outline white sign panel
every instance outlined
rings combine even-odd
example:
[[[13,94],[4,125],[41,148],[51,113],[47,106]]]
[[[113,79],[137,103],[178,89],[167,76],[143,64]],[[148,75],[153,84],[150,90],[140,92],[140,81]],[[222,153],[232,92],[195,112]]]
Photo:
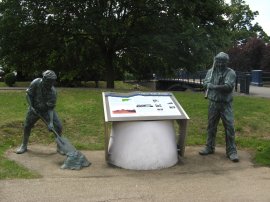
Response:
[[[150,116],[166,116],[181,115],[181,114],[170,97],[168,96],[150,96],[134,95],[136,96],[124,97],[112,96],[108,97],[109,106],[110,110],[111,117],[130,117],[128,116],[136,117],[141,116],[139,117]]]
[[[185,112],[175,98],[172,93],[149,93],[139,92],[129,93],[111,93],[103,93],[103,101],[105,117],[105,120],[110,121],[136,120],[154,120],[171,119],[175,119],[188,118]]]

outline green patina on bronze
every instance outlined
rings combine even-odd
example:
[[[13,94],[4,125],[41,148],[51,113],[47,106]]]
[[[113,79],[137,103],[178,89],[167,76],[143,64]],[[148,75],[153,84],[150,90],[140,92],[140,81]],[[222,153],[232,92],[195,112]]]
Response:
[[[54,109],[56,105],[57,97],[57,93],[54,84],[57,78],[56,74],[52,70],[48,70],[43,73],[43,78],[37,78],[32,81],[29,87],[26,91],[26,98],[29,105],[24,125],[24,130],[22,143],[20,147],[16,151],[17,154],[21,154],[26,152],[28,143],[32,128],[36,122],[40,119],[47,125],[48,129],[54,133],[56,138],[57,148],[57,152],[63,155],[67,155],[67,159],[64,163],[61,168],[70,169],[79,169],[82,167],[89,166],[90,162],[84,157],[82,153],[77,151],[69,142],[66,138],[61,137],[62,131],[62,125],[60,120],[55,110]]]
[[[229,57],[225,52],[221,52],[215,56],[213,66],[207,73],[203,84],[207,92],[206,95],[209,101],[208,116],[207,139],[206,146],[203,150],[199,152],[201,155],[205,155],[214,153],[215,149],[215,140],[217,131],[217,127],[220,119],[221,119],[225,129],[226,141],[226,154],[228,158],[235,162],[239,161],[237,154],[237,151],[235,143],[235,139],[234,120],[232,107],[233,95],[233,91],[235,84],[236,76],[235,72],[231,68],[227,67],[229,61]]]

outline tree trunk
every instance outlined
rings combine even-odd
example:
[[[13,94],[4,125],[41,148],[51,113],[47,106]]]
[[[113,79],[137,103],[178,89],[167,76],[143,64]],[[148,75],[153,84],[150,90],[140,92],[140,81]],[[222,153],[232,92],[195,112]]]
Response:
[[[99,81],[97,80],[95,80],[95,88],[99,88]]]
[[[106,76],[107,84],[107,88],[111,88],[114,89],[114,77],[115,79],[114,72],[115,74],[113,63],[113,54],[109,52],[107,55],[106,59],[105,57],[106,63]]]

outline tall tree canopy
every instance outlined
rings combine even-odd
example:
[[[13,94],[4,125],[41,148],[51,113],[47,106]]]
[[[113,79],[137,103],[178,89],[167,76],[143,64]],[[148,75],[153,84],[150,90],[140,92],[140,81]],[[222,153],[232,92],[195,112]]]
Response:
[[[269,44],[266,44],[262,39],[255,37],[248,39],[248,41],[247,42],[229,49],[230,59],[230,65],[235,69],[239,71],[243,71],[247,72],[252,70],[255,69],[261,69],[266,71],[270,71],[270,59]]]
[[[3,65],[28,75],[37,73],[48,68],[55,70],[63,80],[72,80],[76,79],[83,80],[99,80],[106,79],[108,88],[114,88],[114,79],[121,79],[125,73],[130,73],[138,79],[149,77],[152,73],[169,75],[179,68],[183,68],[193,71],[199,68],[204,68],[211,63],[213,54],[230,46],[232,38],[238,41],[247,37],[241,31],[248,27],[253,14],[244,20],[238,16],[242,1],[235,2],[231,7],[225,4],[223,0],[210,0],[206,1],[196,0],[139,0],[135,1],[127,0],[39,0],[1,0],[0,5],[0,60]],[[258,32],[254,27],[253,33]],[[250,9],[245,7],[246,11]]]
[[[231,37],[231,42],[232,42],[234,46],[239,45],[240,45],[247,42],[249,38],[257,37],[266,40],[264,41],[269,41],[269,36],[264,32],[262,28],[257,22],[253,23],[255,17],[259,15],[258,11],[252,11],[249,6],[249,5],[246,4],[244,0],[231,0],[231,4],[228,8],[227,16],[229,24],[229,29]]]
[[[231,61],[231,66],[235,69],[239,71],[249,71],[253,69],[268,69],[264,66],[269,63],[269,57],[267,57],[266,48],[266,44],[269,43],[269,37],[263,30],[261,26],[257,23],[252,22],[259,13],[256,11],[251,11],[248,5],[245,4],[245,1],[241,0],[231,0],[231,5],[228,9],[228,20],[230,24],[231,40],[231,44],[228,51],[230,55]]]

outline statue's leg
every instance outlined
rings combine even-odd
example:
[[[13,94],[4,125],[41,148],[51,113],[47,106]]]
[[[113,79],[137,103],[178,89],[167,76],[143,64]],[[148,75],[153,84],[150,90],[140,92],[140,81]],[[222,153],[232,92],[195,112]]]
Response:
[[[210,101],[209,100],[208,115],[208,120],[207,135],[206,148],[199,152],[201,155],[205,155],[214,153],[215,149],[215,141],[216,137],[217,127],[220,117],[219,107],[217,103]]]
[[[227,103],[229,104],[224,105],[224,109],[222,110],[221,117],[225,129],[226,147],[226,155],[233,161],[238,162],[237,150],[235,142],[235,135],[234,124],[234,120],[232,108],[231,103]]]
[[[217,127],[220,119],[220,115],[219,108],[218,104],[214,102],[210,102],[209,104],[208,115],[208,124],[207,131],[208,135],[207,136],[207,144],[206,142],[207,147],[213,150],[215,149],[215,142],[217,130]]]
[[[27,147],[31,131],[32,128],[39,118],[39,117],[34,114],[34,113],[29,110],[27,113],[26,118],[24,125],[24,130],[22,143],[21,145],[16,151],[17,154],[21,154],[27,151]]]

